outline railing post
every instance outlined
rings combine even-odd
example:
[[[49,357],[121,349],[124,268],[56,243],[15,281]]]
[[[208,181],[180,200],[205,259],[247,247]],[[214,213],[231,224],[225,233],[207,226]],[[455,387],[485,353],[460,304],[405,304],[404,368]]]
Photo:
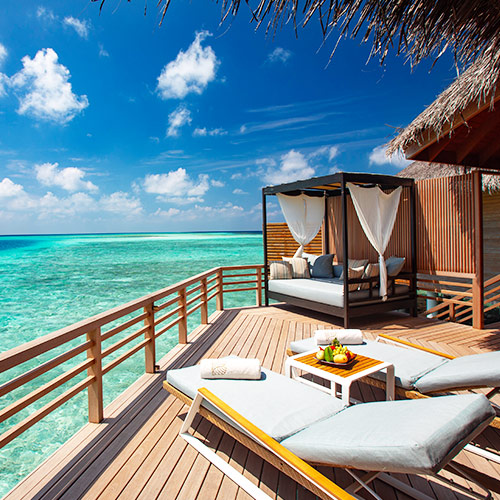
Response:
[[[473,280],[473,286],[472,290],[473,294],[473,328],[480,329],[484,329],[484,279],[483,256],[483,217],[482,194],[482,174],[478,171],[474,171],[472,180],[474,207],[474,266],[475,274]]]
[[[88,387],[88,405],[89,423],[100,423],[103,419],[103,396],[102,373],[102,360],[101,337],[101,328],[97,328],[87,333],[87,340],[92,342],[91,346],[87,351],[87,359],[94,359],[94,363],[87,369],[87,375],[95,378],[94,382]]]
[[[256,298],[256,305],[260,307],[262,304],[262,269],[259,267],[257,267],[256,270],[257,283]]]
[[[223,297],[223,273],[222,268],[219,268],[217,272],[217,288],[218,292],[216,298],[216,309],[221,312],[224,308]]]
[[[449,317],[450,321],[454,322],[456,319],[456,312],[455,303],[451,302],[449,304]]]
[[[178,303],[181,308],[178,315],[182,318],[179,323],[178,327],[179,339],[179,344],[187,344],[187,323],[186,292],[186,288],[182,288],[178,293],[179,297]]]
[[[150,303],[144,307],[144,312],[148,315],[144,320],[144,324],[147,329],[145,332],[145,339],[150,341],[145,347],[145,369],[146,373],[155,373],[155,357],[156,359],[155,350],[156,350],[155,335],[154,303]]]
[[[201,310],[201,324],[208,324],[208,313],[207,290],[207,278],[203,278],[201,281],[201,303],[202,301]]]

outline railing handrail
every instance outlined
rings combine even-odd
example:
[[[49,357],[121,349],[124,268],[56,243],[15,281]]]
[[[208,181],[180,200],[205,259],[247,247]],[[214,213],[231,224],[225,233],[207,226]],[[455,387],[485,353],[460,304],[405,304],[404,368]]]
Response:
[[[28,342],[4,352],[0,353],[0,373],[32,358],[32,351],[36,351],[37,356],[76,338],[95,328],[100,327],[151,303],[160,300],[209,276],[215,274],[220,270],[255,269],[264,265],[243,265],[241,266],[219,266],[203,272],[174,284],[103,312]],[[40,351],[40,347],[45,345],[47,347]]]
[[[74,385],[33,414],[0,435],[0,448],[19,435],[62,404],[88,387],[88,398],[89,422],[100,422],[103,417],[103,405],[102,382],[104,375],[141,349],[145,350],[145,371],[150,374],[155,372],[156,339],[174,326],[178,326],[178,344],[187,344],[187,318],[201,308],[201,324],[208,324],[208,302],[217,297],[217,310],[223,310],[223,294],[246,290],[256,290],[257,305],[261,305],[263,265],[254,265],[222,266],[213,268],[154,292],[18,346],[0,354],[0,373],[33,359],[86,334],[86,339],[78,346],[74,346],[50,360],[0,385],[0,394],[5,395],[82,353],[87,352],[87,360],[72,368],[21,398],[11,403],[0,411],[0,422],[4,421],[87,369],[87,377]],[[137,331],[127,333],[125,337],[103,349],[101,343],[141,322],[145,323]],[[103,366],[102,359],[138,339],[141,335],[145,338]],[[225,283],[224,276],[236,278],[241,275],[224,274],[225,271],[242,271],[251,269],[255,272],[242,274],[244,281]],[[101,327],[130,314],[139,312],[136,316],[104,332]],[[156,326],[176,314],[177,318],[155,331]],[[225,286],[239,283],[252,286],[248,288],[224,288]],[[176,296],[155,307],[155,303],[172,295]],[[173,310],[166,309],[179,304]],[[155,319],[155,313],[163,313]],[[196,284],[196,288],[187,289]]]

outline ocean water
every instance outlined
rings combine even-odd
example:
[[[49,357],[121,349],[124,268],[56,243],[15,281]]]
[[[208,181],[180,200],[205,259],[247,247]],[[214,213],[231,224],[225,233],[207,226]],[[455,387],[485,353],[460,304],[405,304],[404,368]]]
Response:
[[[258,264],[263,263],[262,236],[258,233],[159,233],[153,234],[69,235],[25,236],[0,236],[0,351],[3,352],[19,345],[217,266],[223,265]],[[0,497],[7,492],[87,422],[87,394],[83,391],[0,450]],[[144,355],[142,350],[104,376],[104,400],[106,406],[144,372]],[[84,360],[85,353],[34,381],[36,385],[21,388],[0,399],[0,409],[4,407]],[[42,399],[0,425],[0,432],[4,432],[68,388],[65,383],[48,397]],[[59,349],[41,356],[35,360],[0,374],[0,385],[63,351]],[[241,292],[224,295],[225,307],[255,304],[255,292]],[[177,342],[177,327],[157,339],[157,360],[166,354]],[[189,317],[188,327],[190,331],[199,324],[199,313]],[[215,300],[210,304],[209,313],[215,309]],[[108,342],[115,343],[120,337],[116,336]],[[72,381],[85,378],[83,373]]]

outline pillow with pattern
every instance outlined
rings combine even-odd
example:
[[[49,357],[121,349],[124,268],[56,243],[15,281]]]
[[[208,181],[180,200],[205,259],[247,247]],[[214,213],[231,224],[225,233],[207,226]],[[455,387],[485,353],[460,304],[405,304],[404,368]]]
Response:
[[[292,267],[289,262],[281,261],[272,261],[269,263],[270,273],[270,280],[285,279],[292,279]]]

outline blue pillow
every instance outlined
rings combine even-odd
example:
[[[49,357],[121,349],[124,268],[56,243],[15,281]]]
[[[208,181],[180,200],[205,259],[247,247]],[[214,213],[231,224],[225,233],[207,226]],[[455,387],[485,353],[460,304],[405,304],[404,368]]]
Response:
[[[402,269],[404,265],[405,261],[405,257],[401,257],[391,256],[390,258],[385,260],[387,271],[387,275],[390,276],[397,276]]]
[[[333,278],[333,262],[334,254],[326,254],[317,257],[314,261],[310,262],[310,273],[312,278]]]

